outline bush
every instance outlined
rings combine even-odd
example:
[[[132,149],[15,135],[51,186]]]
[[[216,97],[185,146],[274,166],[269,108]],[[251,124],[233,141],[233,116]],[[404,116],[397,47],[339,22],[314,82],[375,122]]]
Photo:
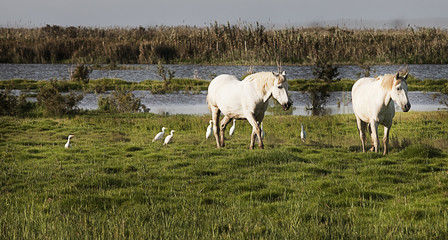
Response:
[[[11,92],[11,90],[6,89],[1,91],[0,92],[0,115],[15,115],[17,104],[18,101],[16,96],[14,96]]]
[[[99,110],[106,112],[119,113],[127,113],[138,112],[141,106],[145,110],[145,106],[141,104],[141,99],[136,97],[130,90],[114,90],[111,95],[106,97],[100,96],[98,100],[98,104]]]
[[[15,116],[13,115],[23,116],[35,109],[35,104],[30,102],[26,101],[26,95],[22,94],[18,97],[13,94],[12,94],[11,90],[3,90],[1,91],[0,92],[0,115],[6,115]]]
[[[171,81],[174,77],[175,71],[170,71],[172,70],[168,69],[163,65],[162,65],[160,61],[157,66],[157,74],[160,76],[164,83],[163,88],[164,91],[167,91],[171,82]],[[167,75],[168,73],[168,77]]]
[[[339,75],[337,66],[333,66],[329,61],[324,58],[317,60],[312,73],[315,77],[314,84],[310,85],[306,92],[310,96],[310,101],[306,109],[312,110],[313,115],[319,115],[328,101],[330,84],[336,81],[340,81],[340,78],[335,78]]]
[[[74,70],[71,70],[70,75],[70,80],[71,80],[86,84],[89,82],[89,76],[92,71],[92,69],[87,66],[86,66],[83,64],[79,65],[77,65]]]
[[[37,100],[39,104],[43,109],[44,115],[51,116],[60,116],[64,114],[73,113],[78,110],[76,106],[83,98],[83,94],[76,94],[70,91],[68,95],[63,95],[59,92],[58,88],[59,82],[56,80],[51,80],[46,83],[43,87],[39,88],[39,92],[37,96]]]
[[[324,80],[325,82],[332,83],[330,82],[341,80],[335,78],[339,75],[338,68],[338,67],[331,64],[325,61],[318,61],[314,67],[313,68],[312,73],[314,77],[318,80]]]

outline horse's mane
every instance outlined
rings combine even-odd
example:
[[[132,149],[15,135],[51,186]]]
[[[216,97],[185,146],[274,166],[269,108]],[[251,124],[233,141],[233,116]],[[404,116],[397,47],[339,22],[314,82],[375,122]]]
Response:
[[[385,75],[377,77],[376,79],[377,81],[381,81],[381,87],[388,90],[392,89],[394,85],[394,81],[396,74],[385,74]],[[401,81],[401,79],[397,79],[397,81],[395,85],[399,84]]]
[[[259,72],[250,75],[246,77],[243,81],[244,82],[252,82],[256,81],[257,87],[257,89],[261,92],[265,92],[265,89],[267,89],[274,85],[275,77],[272,72]],[[283,83],[286,80],[282,74],[279,74],[279,83]]]

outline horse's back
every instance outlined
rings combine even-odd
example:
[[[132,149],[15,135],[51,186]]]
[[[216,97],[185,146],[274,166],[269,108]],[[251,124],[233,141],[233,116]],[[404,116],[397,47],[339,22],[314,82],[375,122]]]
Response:
[[[226,74],[222,74],[214,78],[210,83],[208,88],[207,101],[209,105],[212,104],[210,105],[218,106],[219,102],[223,99],[227,99],[235,96],[230,96],[235,94],[239,88],[239,85],[242,81],[235,76]]]
[[[372,100],[370,95],[372,92],[372,85],[376,78],[370,78],[366,77],[360,79],[356,81],[352,88],[352,105],[355,116],[362,119],[363,121],[367,121],[370,117],[371,113],[370,112],[371,105],[370,101]]]
[[[374,78],[364,77],[366,78],[362,78],[356,81],[352,88],[352,95],[355,94],[355,95],[361,92],[366,91],[369,87],[369,85],[375,81],[375,78]]]

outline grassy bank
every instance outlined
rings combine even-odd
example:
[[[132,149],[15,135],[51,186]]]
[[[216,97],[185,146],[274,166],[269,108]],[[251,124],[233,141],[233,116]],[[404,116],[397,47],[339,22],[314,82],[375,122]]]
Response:
[[[448,64],[448,31],[443,29],[427,28],[415,28],[382,30],[372,29],[347,29],[331,27],[325,28],[300,28],[268,29],[260,24],[235,25],[214,23],[207,27],[182,26],[176,27],[102,28],[48,26],[39,28],[0,28],[0,63],[55,63],[130,64],[135,63],[154,64],[160,61],[167,63],[239,64],[254,65],[275,65],[278,59],[284,64],[294,64],[313,65],[320,61],[329,61],[334,64],[348,64],[352,65],[365,64]]]
[[[69,118],[0,118],[0,239],[86,238],[207,239],[258,239],[262,238],[277,239],[356,239],[410,239],[444,239],[448,237],[448,182],[447,178],[448,112],[411,112],[397,114],[391,132],[391,152],[388,156],[372,153],[360,153],[360,144],[353,115],[341,115],[324,117],[266,116],[264,123],[266,134],[264,150],[248,150],[250,127],[247,122],[238,121],[235,136],[228,140],[226,149],[216,150],[213,140],[205,140],[205,132],[210,116],[166,116],[147,114],[115,115],[91,113]],[[162,126],[176,130],[173,144],[166,146],[150,142]],[[308,134],[308,142],[300,142],[300,125],[303,121]],[[73,148],[67,150],[63,147],[69,134],[74,134]]]
[[[70,90],[74,90],[90,92],[99,92],[118,89],[147,90],[153,92],[160,92],[163,88],[163,82],[156,80],[147,80],[140,82],[131,82],[119,79],[111,79],[105,78],[103,79],[90,80],[88,84],[84,84],[73,81],[58,81],[58,87],[60,92],[66,92]],[[429,79],[421,80],[411,77],[408,80],[409,91],[431,91],[444,93],[448,92],[448,79],[443,79],[435,80]],[[194,92],[207,90],[210,81],[193,79],[172,79],[168,91],[183,91]],[[44,85],[45,81],[17,79],[5,80],[0,81],[0,89],[35,90]],[[294,91],[306,91],[315,87],[319,84],[326,84],[322,81],[316,81],[309,79],[292,79],[288,80],[289,86],[289,90]],[[350,79],[343,79],[339,81],[329,83],[328,91],[350,91],[355,81]]]

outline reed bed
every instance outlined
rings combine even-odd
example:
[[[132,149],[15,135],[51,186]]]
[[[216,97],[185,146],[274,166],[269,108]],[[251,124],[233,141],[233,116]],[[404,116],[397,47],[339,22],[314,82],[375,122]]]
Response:
[[[322,60],[334,64],[448,64],[448,31],[443,29],[429,28],[386,29],[346,29],[333,27],[307,28],[290,27],[281,29],[269,29],[259,24],[232,25],[214,23],[206,27],[184,26],[170,27],[164,26],[128,28],[105,28],[48,26],[37,28],[0,28],[0,63],[77,63],[154,64],[158,62],[173,63],[234,64],[275,64],[278,60],[285,64],[293,64],[312,65]]]

